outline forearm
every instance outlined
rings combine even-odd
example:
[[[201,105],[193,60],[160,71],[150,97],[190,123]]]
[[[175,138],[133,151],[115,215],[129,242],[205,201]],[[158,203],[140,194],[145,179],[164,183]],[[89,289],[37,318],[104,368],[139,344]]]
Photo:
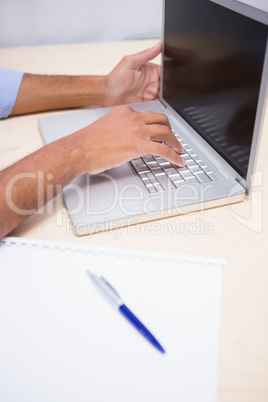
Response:
[[[13,165],[0,172],[0,238],[4,237],[12,230],[27,219],[61,190],[65,185],[84,172],[81,162],[81,156],[83,152],[75,136],[68,136],[44,147]]]
[[[0,172],[0,238],[4,236],[34,213],[67,184],[80,175],[87,173],[95,174],[113,168],[140,156],[148,154],[158,155],[178,166],[184,167],[185,163],[179,155],[185,151],[172,132],[167,117],[161,113],[142,113],[135,111],[128,106],[122,106],[112,110],[91,124],[68,136],[62,138],[46,146],[6,169]]]
[[[103,76],[79,76],[57,75],[38,75],[25,73],[23,77],[15,105],[12,111],[11,115],[15,115],[35,112],[47,110],[52,110],[85,106],[90,105],[103,105]]]

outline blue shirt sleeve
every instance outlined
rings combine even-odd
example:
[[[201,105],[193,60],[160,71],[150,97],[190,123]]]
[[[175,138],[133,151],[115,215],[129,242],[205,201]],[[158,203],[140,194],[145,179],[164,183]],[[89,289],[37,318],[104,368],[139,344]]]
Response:
[[[11,113],[16,101],[21,82],[24,73],[20,71],[8,69],[0,67],[0,119],[8,117]]]

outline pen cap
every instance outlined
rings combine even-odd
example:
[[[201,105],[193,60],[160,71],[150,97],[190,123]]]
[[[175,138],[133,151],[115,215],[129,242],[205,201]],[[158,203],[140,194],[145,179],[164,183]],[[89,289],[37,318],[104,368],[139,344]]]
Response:
[[[121,298],[114,288],[102,277],[99,277],[93,273],[89,271],[87,271],[93,283],[99,291],[106,299],[112,306],[118,309],[123,303]]]

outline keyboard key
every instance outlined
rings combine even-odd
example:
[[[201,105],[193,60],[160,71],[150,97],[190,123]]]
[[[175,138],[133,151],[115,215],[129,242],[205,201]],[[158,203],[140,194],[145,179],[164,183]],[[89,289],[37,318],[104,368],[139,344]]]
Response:
[[[190,155],[192,156],[193,160],[195,160],[196,163],[198,163],[202,162],[198,155],[194,154]]]
[[[157,187],[158,184],[159,186],[159,184],[155,176],[150,172],[151,173],[147,173],[146,175],[149,179],[152,184]]]
[[[146,174],[141,174],[139,175],[145,185],[147,184],[145,183],[150,183],[150,181]]]
[[[189,170],[187,166],[183,166],[185,167],[180,167],[182,168],[178,167],[177,170],[179,173],[184,172],[189,172]]]
[[[140,174],[146,173],[150,171],[147,165],[143,164],[145,165],[139,165],[133,166],[137,173]]]
[[[209,171],[208,175],[212,181],[218,180],[218,178],[214,173],[210,172]]]
[[[166,161],[165,162],[161,162],[160,165],[165,171],[168,169],[174,168],[173,167],[173,166],[170,162]]]
[[[197,167],[198,166],[196,162],[197,161],[192,160],[188,160],[190,161],[187,161],[186,166],[191,170],[192,167]],[[199,168],[200,170],[200,167]]]
[[[172,182],[165,173],[164,175],[161,175],[157,176],[157,179],[161,185],[164,189],[165,190],[171,189],[176,187],[175,186]]]
[[[196,165],[192,166],[189,166],[189,170],[194,174],[199,173],[197,172],[202,172],[202,168],[201,170],[200,166]]]
[[[183,153],[185,154],[180,154],[181,158],[183,158],[187,163],[188,160],[192,160],[192,157],[187,153]]]
[[[153,163],[157,163],[155,159],[152,155],[147,155],[143,157],[143,161],[147,164]]]
[[[207,174],[212,173],[211,169],[207,166],[203,166],[202,168]]]
[[[140,174],[139,176],[142,180],[143,183],[147,189],[150,193],[154,193],[157,192],[156,188],[154,186],[151,182],[146,174]]]
[[[147,165],[150,169],[154,167],[158,167],[159,166],[157,161],[153,160],[155,161],[153,161],[146,163]]]
[[[175,185],[177,188],[181,187],[181,185],[183,185],[187,182],[182,178],[179,180],[173,181]]]
[[[179,174],[175,168],[173,168],[165,170],[166,174],[170,177],[171,177],[175,175],[179,175]]]
[[[186,183],[189,184],[199,184],[199,181],[194,177],[188,177],[190,178],[186,178]]]
[[[175,175],[176,174],[169,176],[170,178],[174,183],[179,182],[183,182],[185,181],[182,176],[178,173]]]
[[[132,160],[131,163],[136,172],[139,174],[145,173],[150,171],[148,167],[143,161],[142,159],[134,159],[136,160]]]
[[[198,173],[194,176],[200,181],[198,182],[203,183],[211,181],[210,177],[204,172],[199,172],[201,173]]]
[[[151,184],[147,184],[149,185],[146,185],[147,190],[151,193],[156,193],[157,191],[155,187]]]
[[[169,162],[161,156],[156,156],[155,158],[159,164],[160,164],[164,163]]]
[[[160,166],[158,167],[154,167],[151,169],[152,173],[156,176],[163,175],[165,175],[165,173],[161,167]]]
[[[182,171],[184,172],[180,172],[181,176],[186,180],[190,178],[193,178],[194,177],[192,173],[189,171]]]
[[[194,151],[193,150],[189,150],[188,153],[190,156],[195,155],[196,155]]]
[[[202,161],[201,161],[198,163],[201,168],[203,169],[208,166]]]

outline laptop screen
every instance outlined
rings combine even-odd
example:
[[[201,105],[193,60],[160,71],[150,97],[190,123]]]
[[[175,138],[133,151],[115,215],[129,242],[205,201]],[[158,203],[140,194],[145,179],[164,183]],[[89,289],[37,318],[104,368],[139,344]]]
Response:
[[[246,176],[253,133],[267,39],[267,26],[208,0],[165,0],[165,9],[164,39],[163,60],[164,64],[163,73],[163,99],[176,111],[245,179]]]

